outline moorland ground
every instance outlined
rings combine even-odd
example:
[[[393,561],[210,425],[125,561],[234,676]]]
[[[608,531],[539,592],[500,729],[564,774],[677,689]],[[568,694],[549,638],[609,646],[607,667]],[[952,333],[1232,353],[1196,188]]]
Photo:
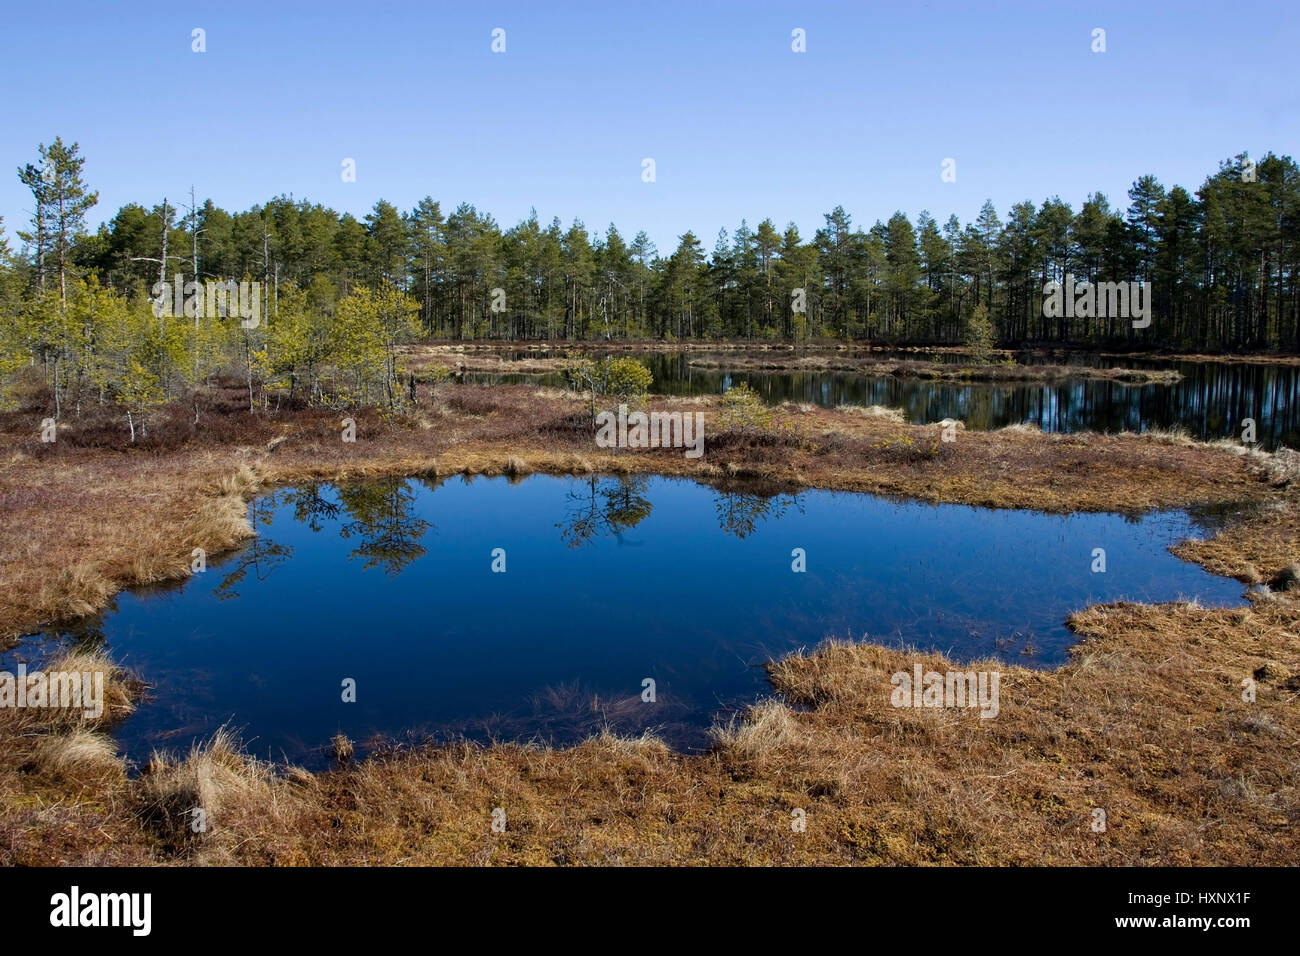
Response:
[[[773,696],[715,730],[716,747],[704,754],[678,754],[651,736],[627,740],[606,733],[565,749],[522,744],[393,746],[319,774],[254,760],[226,733],[187,754],[160,756],[131,773],[111,740],[112,722],[133,707],[150,675],[124,675],[104,652],[77,651],[71,666],[105,672],[112,704],[99,721],[56,711],[0,709],[0,860],[13,864],[946,863],[1289,864],[1300,850],[1300,510],[1297,456],[1169,435],[1049,435],[1022,426],[940,440],[939,425],[908,425],[892,410],[781,405],[768,427],[717,429],[718,398],[649,398],[653,409],[704,411],[709,429],[704,458],[691,461],[678,450],[599,449],[583,395],[533,386],[417,385],[417,405],[400,415],[356,411],[357,441],[343,443],[337,411],[287,406],[250,411],[241,384],[232,381],[160,411],[133,446],[116,411],[91,409],[43,443],[38,430],[47,398],[37,383],[19,392],[17,409],[0,415],[0,633],[7,639],[103,610],[121,588],[187,576],[195,546],[217,555],[251,536],[247,500],[277,485],[383,476],[656,473],[769,490],[826,488],[980,506],[1064,512],[1222,506],[1234,516],[1213,539],[1181,544],[1178,555],[1255,586],[1245,607],[1211,610],[1186,603],[1105,605],[1080,610],[1068,623],[1080,638],[1065,666],[1048,672],[1002,665],[1001,709],[994,721],[970,711],[893,708],[889,676],[914,664],[947,671],[944,658],[842,639],[768,664]],[[191,832],[192,808],[207,811],[207,832]],[[506,831],[490,828],[495,807],[508,810]],[[795,808],[807,814],[803,833],[790,825]],[[1096,808],[1106,810],[1105,832],[1093,830]]]

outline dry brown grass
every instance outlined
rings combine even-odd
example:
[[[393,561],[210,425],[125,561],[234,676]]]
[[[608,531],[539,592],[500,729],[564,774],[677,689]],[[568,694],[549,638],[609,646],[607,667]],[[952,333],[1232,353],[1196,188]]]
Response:
[[[1124,384],[1172,384],[1181,380],[1181,373],[1171,370],[1110,368],[1081,365],[1023,365],[1008,361],[991,364],[954,364],[880,358],[869,355],[840,354],[819,351],[808,354],[702,356],[688,360],[693,368],[793,372],[850,372],[855,374],[938,381],[968,381],[1002,383],[1033,382],[1053,382],[1081,378],[1112,381]]]
[[[882,455],[877,448],[904,437],[928,448],[939,427],[905,425],[887,416],[790,407],[779,411],[772,432],[746,436],[706,432],[706,456],[696,463],[668,450],[644,454],[595,449],[580,399],[526,387],[478,390],[446,386],[446,398],[395,424],[358,414],[358,443],[342,444],[333,414],[295,413],[278,424],[281,442],[225,443],[140,452],[68,445],[50,454],[24,445],[0,464],[0,623],[10,635],[74,611],[102,607],[116,589],[170,573],[185,575],[194,546],[216,553],[250,534],[244,500],[275,483],[387,475],[653,472],[716,480],[732,473],[784,484],[906,495],[927,500],[1063,511],[1232,503],[1253,505],[1211,541],[1186,543],[1178,552],[1218,572],[1279,586],[1244,609],[1210,610],[1182,604],[1092,607],[1069,622],[1083,639],[1067,666],[1049,673],[1002,667],[1001,714],[983,722],[972,712],[898,710],[889,705],[890,675],[916,662],[946,671],[944,659],[860,643],[836,643],[771,664],[775,699],[718,728],[711,753],[675,754],[656,739],[600,735],[565,751],[517,745],[395,748],[317,775],[251,760],[226,732],[183,758],[159,757],[138,781],[126,778],[104,732],[112,716],[91,727],[0,711],[0,862],[321,864],[500,863],[1288,863],[1297,858],[1300,606],[1286,569],[1300,562],[1300,527],[1291,459],[1153,436],[1046,435],[1031,429],[967,432],[929,457]],[[711,408],[713,400],[655,400],[656,407]],[[130,705],[131,691],[119,675],[114,715]],[[1108,811],[1107,832],[1091,831],[1093,807]],[[207,832],[193,833],[191,809],[207,810]],[[1240,699],[1246,677],[1259,684],[1253,705]],[[506,831],[492,832],[492,810],[506,811]],[[806,833],[791,828],[794,810],[806,813]]]
[[[415,345],[406,349],[403,355],[403,367],[419,375],[427,369],[444,369],[454,373],[500,374],[505,375],[539,375],[561,371],[571,361],[563,357],[548,357],[504,358],[494,350],[468,349],[463,346]]]
[[[156,833],[170,853],[191,857],[194,863],[223,864],[239,860],[272,864],[286,861],[279,856],[278,840],[268,838],[292,819],[305,791],[302,783],[311,779],[303,770],[286,767],[283,778],[274,766],[246,755],[236,735],[222,727],[206,742],[195,745],[183,760],[155,753],[133,790],[141,826]],[[252,833],[260,834],[255,847],[244,846]]]
[[[51,733],[38,737],[31,760],[37,772],[79,785],[95,784],[104,787],[106,778],[122,778],[125,768],[110,737],[83,727],[77,727],[62,733]]]
[[[201,547],[214,555],[251,534],[243,498],[233,491],[221,495],[219,483],[237,473],[246,452],[235,447],[217,452],[184,450],[154,454],[77,448],[42,457],[19,454],[0,464],[0,642],[45,624],[64,621],[99,611],[122,588],[188,575],[193,547]]]
[[[343,734],[339,732],[331,741],[331,747],[335,761],[340,764],[344,764],[352,760],[355,752],[355,747],[353,741]]]
[[[78,863],[83,865],[137,863],[154,860],[154,851],[131,809],[126,766],[108,732],[113,722],[131,711],[141,684],[116,666],[100,651],[74,650],[58,656],[40,669],[46,673],[66,671],[100,673],[103,680],[103,712],[97,719],[87,719],[84,708],[0,708],[0,840],[1,854],[9,863],[42,865]]]
[[[1240,354],[1223,353],[1219,354],[1187,353],[1112,352],[1100,352],[1102,357],[1133,359],[1159,359],[1167,361],[1209,363],[1242,363],[1276,365],[1300,365],[1300,355],[1292,355],[1264,353]]]
[[[93,675],[93,679],[101,680],[103,689],[103,715],[93,722],[97,725],[107,725],[132,713],[142,689],[142,683],[138,677],[123,670],[101,649],[73,648],[55,657],[44,669],[48,672],[67,672]],[[44,720],[62,725],[81,724],[85,721],[83,714],[75,709],[69,712],[53,709],[46,710]]]
[[[987,722],[968,712],[896,709],[889,704],[890,676],[920,661],[928,671],[954,667],[941,657],[840,642],[772,665],[773,682],[786,698],[813,708],[811,746],[827,748],[806,765],[851,768],[849,790],[837,800],[873,814],[828,807],[838,822],[857,815],[862,837],[854,841],[881,862],[1041,863],[1286,863],[1300,846],[1293,828],[1300,816],[1295,690],[1282,683],[1261,687],[1255,703],[1242,701],[1240,682],[1274,656],[1294,662],[1300,654],[1296,606],[1208,610],[1184,604],[1153,606],[1123,604],[1090,608],[1069,621],[1082,638],[1067,666],[1044,673],[986,662],[963,665],[960,670],[1001,669],[1001,713]],[[1106,833],[1092,832],[1092,808],[1107,811]],[[948,829],[940,840],[935,825]]]
[[[712,736],[720,752],[734,759],[762,760],[774,752],[790,746],[801,737],[798,724],[785,702],[770,699],[751,706],[742,718],[734,718],[727,724],[714,726]]]
[[[836,409],[844,414],[853,415],[862,417],[879,419],[898,424],[906,423],[904,410],[880,405],[864,406],[844,405]],[[800,407],[806,413],[811,411],[814,406]]]
[[[103,650],[74,648],[58,654],[40,667],[28,667],[29,674],[39,669],[46,674],[59,673],[90,675],[91,682],[96,682],[102,693],[100,715],[91,719],[85,715],[91,703],[70,707],[0,708],[0,735],[11,739],[50,729],[63,730],[102,729],[132,712],[143,687],[138,677],[125,671],[113,662]]]
[[[112,582],[107,579],[93,566],[87,563],[79,563],[59,570],[42,586],[37,605],[51,619],[70,619],[91,614],[102,608],[115,591]],[[139,560],[139,556],[132,556],[133,563]]]

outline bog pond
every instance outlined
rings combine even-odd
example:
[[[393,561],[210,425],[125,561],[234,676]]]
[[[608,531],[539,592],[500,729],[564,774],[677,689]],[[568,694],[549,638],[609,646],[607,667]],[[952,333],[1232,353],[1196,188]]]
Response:
[[[840,405],[879,405],[901,409],[908,423],[927,424],[954,417],[974,429],[985,430],[1026,423],[1050,432],[1139,432],[1151,429],[1183,429],[1198,440],[1240,439],[1243,419],[1254,419],[1260,448],[1300,447],[1300,366],[1243,362],[1199,362],[1078,356],[1069,359],[1083,371],[1085,365],[1177,371],[1182,376],[1176,383],[1134,385],[1080,376],[1054,382],[997,383],[905,379],[887,375],[832,371],[760,371],[727,369],[727,355],[715,356],[721,367],[696,367],[690,354],[643,353],[634,355],[654,373],[653,391],[669,395],[719,394],[738,382],[750,385],[769,403],[800,402],[832,407]],[[556,386],[564,384],[563,375],[499,375],[467,372],[463,381],[482,383],[536,382]],[[951,362],[961,357],[939,353],[932,356],[909,354],[896,357]],[[1023,364],[1040,364],[1049,360],[1025,354],[1017,358]],[[523,352],[502,354],[507,358],[528,357]]]
[[[893,501],[865,495],[816,491],[770,496],[657,477],[456,478],[288,488],[261,497],[249,505],[258,537],[182,583],[121,593],[110,610],[75,633],[33,635],[0,659],[3,668],[43,659],[60,641],[97,642],[152,687],[146,701],[114,731],[129,758],[142,763],[154,748],[184,750],[225,723],[240,731],[251,752],[319,767],[329,738],[340,731],[363,745],[371,736],[573,741],[606,726],[624,734],[651,728],[682,749],[702,746],[712,721],[769,693],[762,662],[836,635],[946,652],[961,662],[988,657],[1033,668],[1058,666],[1073,640],[1063,620],[1090,603],[1129,599],[1152,602],[1194,598],[1206,605],[1240,605],[1244,586],[1174,557],[1166,548],[1207,529],[1186,513],[1056,515]],[[343,681],[355,680],[356,702],[343,702]],[[1093,571],[1097,548],[1105,550],[1106,572]],[[654,682],[654,702],[643,701],[647,678]],[[807,571],[797,572],[795,549],[802,549]]]

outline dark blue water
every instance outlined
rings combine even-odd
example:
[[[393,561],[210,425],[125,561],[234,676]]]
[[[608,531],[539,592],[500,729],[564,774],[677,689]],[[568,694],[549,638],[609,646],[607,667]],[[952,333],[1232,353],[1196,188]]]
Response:
[[[963,661],[989,656],[1028,666],[1060,665],[1073,638],[1062,623],[1069,613],[1096,601],[1197,599],[1208,606],[1241,603],[1243,586],[1176,559],[1165,549],[1197,529],[1183,513],[1069,516],[896,502],[863,495],[814,492],[766,497],[664,478],[535,478],[513,484],[503,479],[396,480],[284,490],[252,504],[259,539],[178,586],[120,595],[113,610],[80,638],[104,641],[110,654],[153,685],[152,698],[118,728],[118,738],[137,762],[155,747],[182,749],[227,721],[243,731],[254,752],[319,765],[327,739],[340,730],[362,743],[374,733],[571,741],[607,725],[623,733],[658,727],[676,746],[698,747],[715,715],[767,693],[761,662],[833,635],[944,650]],[[50,645],[34,637],[4,659],[39,657]],[[1094,548],[1106,549],[1107,572],[1092,573]],[[807,572],[791,571],[793,548],[806,551]],[[356,680],[357,702],[341,701],[344,678]],[[644,678],[656,681],[656,703],[641,701]],[[506,572],[491,571],[494,548],[505,548]]]

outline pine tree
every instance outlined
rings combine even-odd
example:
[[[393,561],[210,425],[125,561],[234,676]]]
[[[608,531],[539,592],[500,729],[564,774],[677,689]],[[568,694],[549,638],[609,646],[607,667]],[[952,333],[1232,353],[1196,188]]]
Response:
[[[965,338],[965,343],[974,364],[983,365],[990,363],[995,343],[992,325],[990,321],[987,307],[982,303],[974,308],[969,318]]]
[[[47,147],[41,145],[42,167],[40,172],[41,188],[33,190],[38,206],[44,204],[59,277],[61,307],[67,307],[67,273],[73,242],[83,230],[85,213],[98,202],[98,192],[88,192],[81,175],[85,160],[78,155],[79,148],[76,142],[67,147],[57,136],[55,141]],[[24,171],[23,180],[26,185],[28,171],[33,170],[30,166]]]

